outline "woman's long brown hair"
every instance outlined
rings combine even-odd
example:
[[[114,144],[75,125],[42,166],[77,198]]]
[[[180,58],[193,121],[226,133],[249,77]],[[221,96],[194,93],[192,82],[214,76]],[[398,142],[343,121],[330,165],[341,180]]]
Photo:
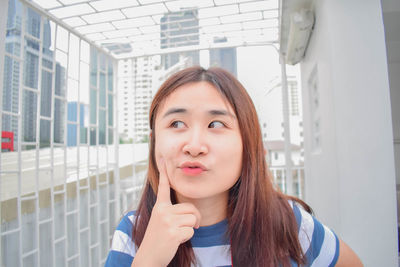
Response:
[[[137,208],[136,219],[133,229],[133,240],[138,248],[141,244],[150,218],[152,209],[156,201],[159,175],[155,159],[155,120],[158,109],[168,95],[184,84],[203,81],[209,82],[226,98],[234,110],[239,124],[243,145],[243,157],[241,175],[237,182],[229,191],[228,214],[228,235],[231,241],[232,266],[260,266],[265,267],[280,266],[290,266],[290,258],[299,265],[304,265],[306,260],[298,239],[298,230],[296,220],[288,201],[290,199],[298,202],[311,212],[310,208],[303,202],[293,197],[287,196],[275,189],[265,159],[261,131],[256,111],[252,101],[244,88],[236,78],[221,68],[211,68],[207,70],[200,67],[191,67],[176,73],[163,83],[154,98],[150,110],[150,126],[153,131],[151,137],[147,179],[142,197]],[[190,266],[195,260],[190,240],[179,246],[176,254],[168,266],[183,267]],[[176,203],[173,190],[171,189],[172,203]]]

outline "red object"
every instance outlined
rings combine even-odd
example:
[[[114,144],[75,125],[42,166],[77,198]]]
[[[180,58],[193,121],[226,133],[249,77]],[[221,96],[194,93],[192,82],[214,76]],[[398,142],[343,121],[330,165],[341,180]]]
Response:
[[[1,137],[3,138],[7,138],[10,140],[7,142],[3,142],[2,140],[1,147],[3,149],[7,149],[11,151],[14,151],[14,146],[13,148],[14,140],[14,133],[12,132],[3,131]]]

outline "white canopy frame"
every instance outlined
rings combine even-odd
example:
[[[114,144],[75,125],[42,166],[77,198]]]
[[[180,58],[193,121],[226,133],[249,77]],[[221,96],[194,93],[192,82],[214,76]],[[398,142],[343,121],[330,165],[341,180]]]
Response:
[[[122,59],[171,53],[183,51],[191,51],[225,47],[257,46],[261,45],[278,44],[279,14],[279,0],[204,0],[200,1],[188,0],[100,0],[96,1],[78,0],[35,0],[31,1],[23,0],[21,2],[47,16],[73,33],[111,55],[116,59]],[[187,46],[183,45],[161,49],[160,42],[169,38],[171,30],[164,30],[161,35],[161,26],[178,27],[184,32],[178,35],[173,35],[173,39],[179,37],[184,42],[194,36],[198,36],[198,44]],[[161,18],[168,13],[182,11],[193,13],[194,20],[190,19],[194,26],[182,26],[184,21],[174,22],[161,22]],[[226,38],[227,41],[222,43],[214,42],[214,38]],[[118,50],[123,45],[125,49]]]

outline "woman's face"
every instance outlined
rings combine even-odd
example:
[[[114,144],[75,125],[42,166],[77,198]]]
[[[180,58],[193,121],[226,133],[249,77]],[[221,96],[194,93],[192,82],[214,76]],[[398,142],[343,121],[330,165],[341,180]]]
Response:
[[[226,197],[230,188],[234,185],[240,176],[242,165],[242,141],[238,121],[232,108],[228,102],[213,85],[207,82],[197,82],[184,85],[178,88],[165,99],[158,110],[155,122],[155,154],[157,163],[159,167],[160,159],[164,160],[171,187],[175,190],[178,200],[185,198],[196,199],[204,199],[222,196]]]

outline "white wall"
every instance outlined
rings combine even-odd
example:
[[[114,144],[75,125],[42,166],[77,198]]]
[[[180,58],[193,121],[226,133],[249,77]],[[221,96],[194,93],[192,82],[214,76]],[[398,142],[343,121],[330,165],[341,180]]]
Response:
[[[393,129],[395,153],[397,172],[397,184],[400,184],[400,143],[398,143],[400,140],[400,104],[399,106],[400,100],[400,62],[392,62],[388,64],[389,70],[389,76],[391,91],[392,114],[393,118],[392,117],[393,123]]]
[[[400,24],[400,1],[396,0],[382,0],[383,13],[385,30],[385,35],[387,52],[389,75],[389,79],[391,94],[391,101],[394,143],[396,176],[397,190],[397,199],[398,221],[400,223],[399,213],[400,215],[400,137],[400,62],[400,30],[399,32]]]
[[[316,0],[316,23],[305,58],[301,65],[304,113],[306,184],[306,201],[311,204],[318,218],[330,227],[357,252],[366,266],[397,266],[397,235],[393,139],[387,64],[381,4],[380,0],[355,0],[351,1],[341,0],[336,1]],[[321,123],[321,142],[320,149],[312,150],[311,121],[310,107],[308,82],[310,74],[315,67],[317,71],[317,84],[319,92],[319,107]]]

